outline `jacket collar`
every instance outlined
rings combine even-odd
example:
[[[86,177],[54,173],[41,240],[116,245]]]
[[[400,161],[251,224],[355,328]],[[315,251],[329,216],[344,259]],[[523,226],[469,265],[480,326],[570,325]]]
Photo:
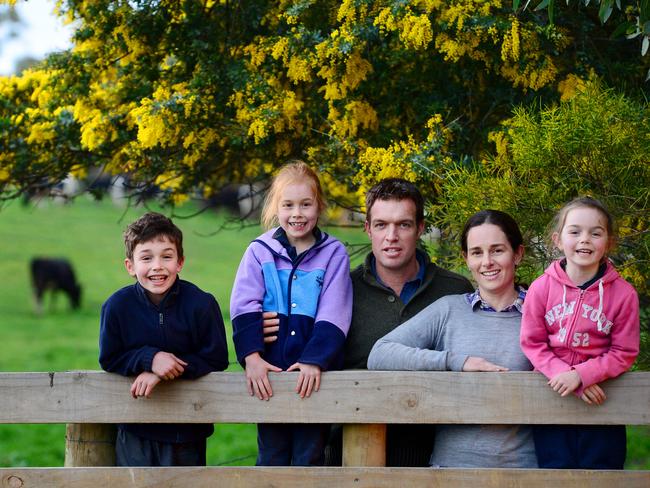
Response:
[[[157,309],[161,310],[169,305],[173,304],[176,300],[180,291],[180,278],[177,276],[175,281],[172,285],[159,305],[157,306],[151,302],[144,287],[136,280],[135,285],[135,289],[139,300],[146,304]]]

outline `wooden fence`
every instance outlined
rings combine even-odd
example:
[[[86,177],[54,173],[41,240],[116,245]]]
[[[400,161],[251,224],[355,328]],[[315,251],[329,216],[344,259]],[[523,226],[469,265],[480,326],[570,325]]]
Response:
[[[572,470],[385,468],[385,423],[542,424],[613,424],[650,425],[650,373],[641,372],[629,373],[604,385],[608,398],[603,406],[590,406],[575,397],[563,398],[552,392],[540,374],[528,372],[487,373],[347,371],[324,373],[321,390],[308,399],[300,399],[293,391],[298,373],[272,375],[274,396],[268,403],[248,396],[242,373],[214,373],[195,381],[176,381],[158,385],[151,398],[134,400],[129,393],[130,379],[102,372],[85,371],[58,373],[0,373],[0,423],[67,423],[65,468],[1,468],[1,487],[84,486],[156,486],[291,487],[368,486],[524,487],[529,488],[549,486],[611,488],[615,482],[629,488],[650,488],[650,471],[606,471]],[[256,423],[344,423],[343,467],[317,468],[216,467],[192,468],[108,468],[113,459],[112,424],[119,422]]]

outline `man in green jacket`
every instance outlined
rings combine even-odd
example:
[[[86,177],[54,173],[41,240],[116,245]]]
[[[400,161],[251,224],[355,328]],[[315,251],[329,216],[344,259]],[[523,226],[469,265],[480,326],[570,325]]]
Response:
[[[381,181],[371,188],[366,195],[366,213],[365,230],[371,240],[372,250],[366,257],[365,262],[352,271],[353,297],[352,321],[346,341],[344,353],[344,370],[365,369],[368,356],[372,347],[377,340],[442,296],[472,292],[473,288],[466,278],[441,268],[430,262],[428,255],[416,247],[424,228],[424,199],[413,183],[397,178],[389,178]],[[427,466],[433,449],[434,425],[389,425],[387,429],[387,466]],[[326,450],[326,461],[328,465],[341,465],[341,426],[334,426],[329,444]],[[275,340],[273,334],[277,329],[271,319],[265,322],[267,341]]]

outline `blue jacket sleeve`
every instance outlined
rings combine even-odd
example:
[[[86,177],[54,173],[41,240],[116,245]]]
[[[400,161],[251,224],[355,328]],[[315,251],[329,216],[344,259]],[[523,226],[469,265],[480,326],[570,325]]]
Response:
[[[228,355],[224,324],[220,308],[214,297],[210,296],[209,303],[205,311],[197,317],[197,320],[193,327],[193,341],[196,346],[196,351],[179,355],[180,359],[188,363],[182,377],[188,379],[194,379],[213,371],[222,371],[228,367]]]
[[[150,346],[145,346],[138,348],[127,349],[122,339],[122,335],[120,329],[120,322],[117,316],[112,310],[112,306],[110,299],[102,306],[100,320],[99,353],[99,361],[100,365],[105,371],[117,373],[126,376],[130,376],[137,375],[145,371],[151,372],[151,367],[154,355],[161,350]]]

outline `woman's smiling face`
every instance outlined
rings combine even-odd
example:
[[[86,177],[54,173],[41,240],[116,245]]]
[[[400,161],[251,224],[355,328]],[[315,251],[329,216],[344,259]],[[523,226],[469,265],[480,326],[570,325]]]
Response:
[[[506,235],[499,226],[493,224],[485,223],[471,228],[467,235],[467,252],[464,257],[474,279],[478,285],[480,294],[483,298],[512,295],[514,288],[515,270],[523,256],[523,246],[514,251]]]

